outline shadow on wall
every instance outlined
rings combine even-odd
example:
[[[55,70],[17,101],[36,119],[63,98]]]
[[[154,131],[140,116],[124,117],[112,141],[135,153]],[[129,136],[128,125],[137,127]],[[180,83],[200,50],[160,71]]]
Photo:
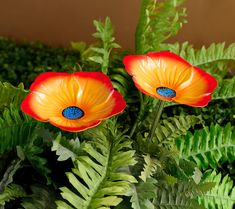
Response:
[[[134,48],[134,35],[136,23],[138,19],[140,4],[140,0],[120,0],[116,1],[106,0],[88,0],[84,1],[80,0],[70,0],[66,1],[60,0],[52,0],[48,1],[44,0],[23,0],[19,1],[0,1],[0,35],[12,37],[21,40],[30,40],[34,41],[38,40],[53,45],[69,46],[70,41],[85,41],[89,43],[93,41],[91,33],[94,33],[93,19],[102,19],[109,15],[115,27],[115,34],[117,41],[125,48]],[[224,1],[214,0],[201,0],[193,1],[187,0],[184,4],[188,12],[188,22],[176,37],[170,40],[170,42],[181,41],[188,41],[198,46],[205,44],[206,45],[212,42],[220,42],[224,41],[230,43],[235,41],[235,30],[234,25],[235,15],[234,11],[235,5],[235,0],[229,0]]]

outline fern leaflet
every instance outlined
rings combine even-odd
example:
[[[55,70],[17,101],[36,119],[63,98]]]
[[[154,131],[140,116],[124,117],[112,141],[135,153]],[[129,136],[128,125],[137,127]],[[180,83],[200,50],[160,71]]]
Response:
[[[53,145],[51,149],[52,151],[56,151],[56,155],[58,155],[59,156],[57,160],[60,161],[64,161],[70,158],[71,158],[73,162],[77,156],[79,151],[80,143],[79,139],[77,138],[74,140],[64,140],[61,135],[61,133],[60,133],[53,142]]]
[[[9,106],[12,102],[13,103],[18,106],[26,95],[27,93],[26,89],[25,91],[24,88],[24,87],[22,83],[17,87],[15,87],[9,83],[5,82],[4,83],[0,82],[0,96],[1,94],[0,101],[0,108]]]
[[[164,184],[159,184],[157,188],[157,197],[155,201],[155,205],[156,209],[205,209],[204,207],[199,205],[197,202],[197,196],[204,194],[214,186],[215,185],[210,183],[200,184],[198,185],[191,181],[187,182],[179,182],[175,184],[171,185],[163,183]]]
[[[152,157],[148,154],[143,156],[145,162],[143,172],[142,170],[140,177],[139,175],[140,179],[141,179],[145,182],[147,178],[148,178],[153,175],[156,171],[157,170],[157,166],[160,166],[160,164],[156,158],[154,157]]]
[[[179,158],[181,159],[190,160],[195,162],[199,168],[206,169],[209,167],[216,168],[219,164],[227,161],[231,162],[235,160],[234,151],[235,153],[235,132],[234,128],[229,123],[225,127],[221,127],[217,124],[215,125],[211,125],[210,128],[206,127],[204,129],[195,131],[195,133],[193,134],[189,132],[187,134],[184,138],[179,138],[175,141],[180,154]]]
[[[138,182],[138,184],[134,184],[132,187],[131,198],[130,202],[131,200],[132,205],[131,205],[133,209],[154,209],[154,206],[152,202],[156,195],[156,188],[155,184],[158,182],[156,180],[152,178],[148,178],[147,180],[146,178],[146,182],[141,182],[143,181]]]
[[[227,47],[225,47],[225,43],[215,43],[211,44],[207,49],[204,45],[201,49],[194,49],[192,45],[190,45],[187,41],[182,44],[177,43],[173,44],[163,44],[161,49],[164,50],[168,50],[173,52],[177,54],[185,59],[193,65],[196,66],[200,66],[208,64],[213,62],[217,62],[223,60],[235,60],[235,43],[232,44]]]
[[[44,209],[42,208],[51,209],[55,209],[56,207],[54,200],[55,202],[55,196],[52,191],[45,187],[41,185],[32,185],[31,188],[33,194],[26,196],[28,197],[23,198],[21,205],[24,209]]]
[[[4,191],[0,195],[0,206],[3,205],[5,205],[5,202],[7,202],[11,200],[13,200],[17,198],[26,196],[26,194],[23,188],[19,185],[13,184],[9,184],[11,185],[8,185]]]
[[[9,109],[6,108],[3,113],[2,117],[0,119],[0,130],[1,128],[0,137],[0,154],[2,154],[6,151],[9,151],[13,149],[18,145],[24,145],[31,141],[35,138],[38,122],[29,117],[25,114],[21,114],[19,110],[14,105],[10,105]]]
[[[212,171],[207,171],[204,177],[204,182],[214,182],[216,183],[215,187],[202,196],[198,197],[198,202],[202,205],[207,209],[216,209],[214,208],[223,209],[232,209],[235,204],[235,188],[233,184],[233,182],[228,176],[222,177],[221,173],[217,174],[216,171],[210,172]]]

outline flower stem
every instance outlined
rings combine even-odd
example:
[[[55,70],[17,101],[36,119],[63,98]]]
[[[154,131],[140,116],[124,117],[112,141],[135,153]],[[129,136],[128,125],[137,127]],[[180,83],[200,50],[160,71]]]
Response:
[[[164,102],[163,100],[159,100],[155,114],[154,120],[151,127],[150,133],[148,139],[149,144],[151,142],[158,124],[160,118],[164,107]]]

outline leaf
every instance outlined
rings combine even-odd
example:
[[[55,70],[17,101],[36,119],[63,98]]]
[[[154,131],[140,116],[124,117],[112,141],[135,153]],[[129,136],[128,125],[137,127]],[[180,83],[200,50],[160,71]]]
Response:
[[[219,85],[216,90],[214,94],[213,95],[213,100],[220,99],[230,99],[235,97],[235,75],[234,77],[230,79],[226,79],[222,80],[223,81],[219,83]]]
[[[184,138],[178,138],[176,141],[176,145],[180,153],[179,158],[181,159],[190,160],[196,163],[198,167],[206,170],[209,166],[213,168],[217,168],[219,164],[223,163],[227,161],[232,163],[235,159],[235,154],[234,156],[235,148],[235,133],[234,128],[229,123],[224,127],[222,127],[217,124],[215,125],[211,125],[210,128],[206,127],[200,130],[196,130],[194,134],[188,132]]]
[[[31,208],[38,209],[44,209],[42,208],[51,209],[55,209],[56,207],[54,200],[55,202],[55,194],[52,193],[54,192],[45,187],[41,185],[33,185],[32,184],[31,189],[33,193],[22,199],[22,201],[21,206],[25,209],[33,209]]]
[[[90,49],[97,53],[97,55],[95,56],[89,57],[90,60],[100,64],[101,66],[101,71],[106,74],[108,73],[109,61],[110,54],[113,48],[120,48],[120,47],[117,43],[113,42],[116,40],[115,39],[113,36],[113,27],[111,21],[109,17],[106,17],[105,21],[104,23],[100,21],[95,20],[94,22],[94,26],[95,26],[97,32],[93,34],[94,37],[100,40],[101,44],[101,46],[99,47],[93,47]]]
[[[155,203],[156,209],[205,209],[204,207],[199,205],[197,202],[197,196],[204,194],[214,186],[214,184],[207,183],[198,185],[191,181],[187,182],[179,182],[173,185],[169,185],[164,183],[163,184],[159,184],[157,188],[157,193]]]
[[[0,192],[3,192],[8,185],[13,182],[13,177],[17,170],[22,167],[21,162],[21,160],[17,159],[16,159],[12,161],[5,172],[3,177],[0,183]]]
[[[3,205],[5,205],[5,202],[10,202],[8,201],[13,200],[17,198],[26,196],[26,194],[24,190],[20,185],[12,184],[10,185],[8,185],[5,190],[1,193],[0,194],[0,206]]]
[[[60,133],[53,142],[53,145],[51,149],[52,151],[56,151],[56,155],[58,155],[59,156],[57,160],[60,161],[64,161],[70,158],[73,160],[71,161],[75,161],[75,160],[77,156],[80,145],[80,142],[78,138],[77,138],[74,140],[69,140],[61,137],[61,133]]]
[[[131,205],[133,209],[153,209],[155,208],[152,202],[156,195],[156,185],[155,185],[157,181],[156,180],[152,178],[148,178],[145,182],[138,182],[138,184],[134,184],[132,187],[131,198],[130,202],[131,200],[132,205]]]
[[[89,61],[90,60],[97,63],[102,64],[103,62],[103,60],[101,56],[91,56],[93,57],[89,57]]]
[[[182,5],[183,0],[167,0],[158,3],[156,0],[142,0],[141,11],[137,27],[135,36],[136,42],[136,49],[137,53],[142,54],[151,51],[160,51],[160,44],[172,36],[177,34],[177,33],[184,23],[186,22],[184,18],[186,15],[185,9],[180,8],[181,3]]]
[[[36,136],[37,128],[39,123],[20,111],[19,110],[16,106],[12,105],[11,104],[8,110],[6,107],[1,118],[0,119],[0,154],[2,154],[7,151],[9,151],[15,149],[17,145],[24,145],[31,142]]]
[[[91,132],[92,141],[86,142],[83,146],[84,153],[79,155],[74,162],[75,168],[70,172],[66,173],[67,176],[74,189],[73,191],[65,187],[60,188],[62,192],[61,194],[64,199],[68,201],[71,208],[84,209],[92,209],[103,208],[108,209],[112,206],[118,205],[122,200],[121,196],[129,196],[130,184],[136,182],[135,178],[128,173],[125,169],[128,166],[135,164],[134,156],[134,152],[131,148],[131,142],[127,140],[127,139],[123,133],[118,133],[116,125],[110,121],[105,127],[98,127]],[[56,201],[58,209],[65,208],[67,205],[60,201]]]
[[[189,115],[187,116],[180,116],[170,117],[161,121],[161,122],[157,127],[152,142],[147,141],[146,138],[139,137],[137,140],[139,144],[140,149],[144,151],[145,152],[150,153],[154,155],[159,147],[166,146],[171,149],[172,147],[173,149],[175,145],[175,139],[179,137],[179,136],[186,135],[187,131],[188,130],[192,127],[197,124],[202,123],[201,118],[200,116]],[[148,126],[146,128],[144,127],[140,129],[146,129],[146,135],[148,134],[151,124],[151,122],[153,118],[149,117],[148,118],[146,123],[143,123]],[[149,113],[151,114],[150,116],[154,114]]]
[[[49,184],[51,183],[51,179],[48,174],[51,172],[50,168],[48,168],[46,164],[47,164],[47,159],[39,155],[43,153],[43,148],[38,145],[37,146],[34,140],[31,144],[26,144],[23,148],[24,154],[34,168],[36,170],[43,176],[47,179],[47,184]]]
[[[142,170],[140,177],[139,175],[140,179],[141,179],[145,182],[147,178],[151,177],[156,171],[157,170],[157,166],[160,166],[160,164],[156,158],[152,157],[151,158],[149,154],[143,156],[145,162],[143,172]]]
[[[198,184],[200,183],[202,177],[202,173],[196,166],[194,172],[194,173],[192,177],[195,183]]]
[[[6,107],[13,103],[17,106],[19,106],[19,105],[28,92],[24,89],[24,87],[22,83],[17,87],[15,87],[9,83],[5,82],[4,83],[0,82],[0,96],[1,94],[0,101],[0,108]]]
[[[199,204],[203,205],[206,209],[213,209],[217,208],[222,209],[233,209],[233,208],[235,204],[235,188],[233,182],[227,174],[223,179],[221,173],[216,174],[216,171],[213,171],[209,170],[209,171],[205,173],[204,180],[204,182],[215,182],[215,187],[202,196],[201,195],[198,199]]]

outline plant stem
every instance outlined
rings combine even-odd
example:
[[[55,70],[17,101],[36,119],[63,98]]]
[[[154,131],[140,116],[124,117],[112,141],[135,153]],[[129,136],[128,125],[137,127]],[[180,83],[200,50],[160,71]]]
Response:
[[[159,100],[157,109],[156,110],[154,120],[151,127],[150,133],[148,139],[148,143],[150,143],[151,142],[154,135],[161,115],[164,107],[164,102],[163,100]]]
[[[137,54],[141,54],[144,53],[143,46],[143,38],[142,36],[144,32],[146,24],[146,10],[147,6],[151,0],[142,0],[140,11],[140,14],[138,22],[135,33],[135,50]]]

